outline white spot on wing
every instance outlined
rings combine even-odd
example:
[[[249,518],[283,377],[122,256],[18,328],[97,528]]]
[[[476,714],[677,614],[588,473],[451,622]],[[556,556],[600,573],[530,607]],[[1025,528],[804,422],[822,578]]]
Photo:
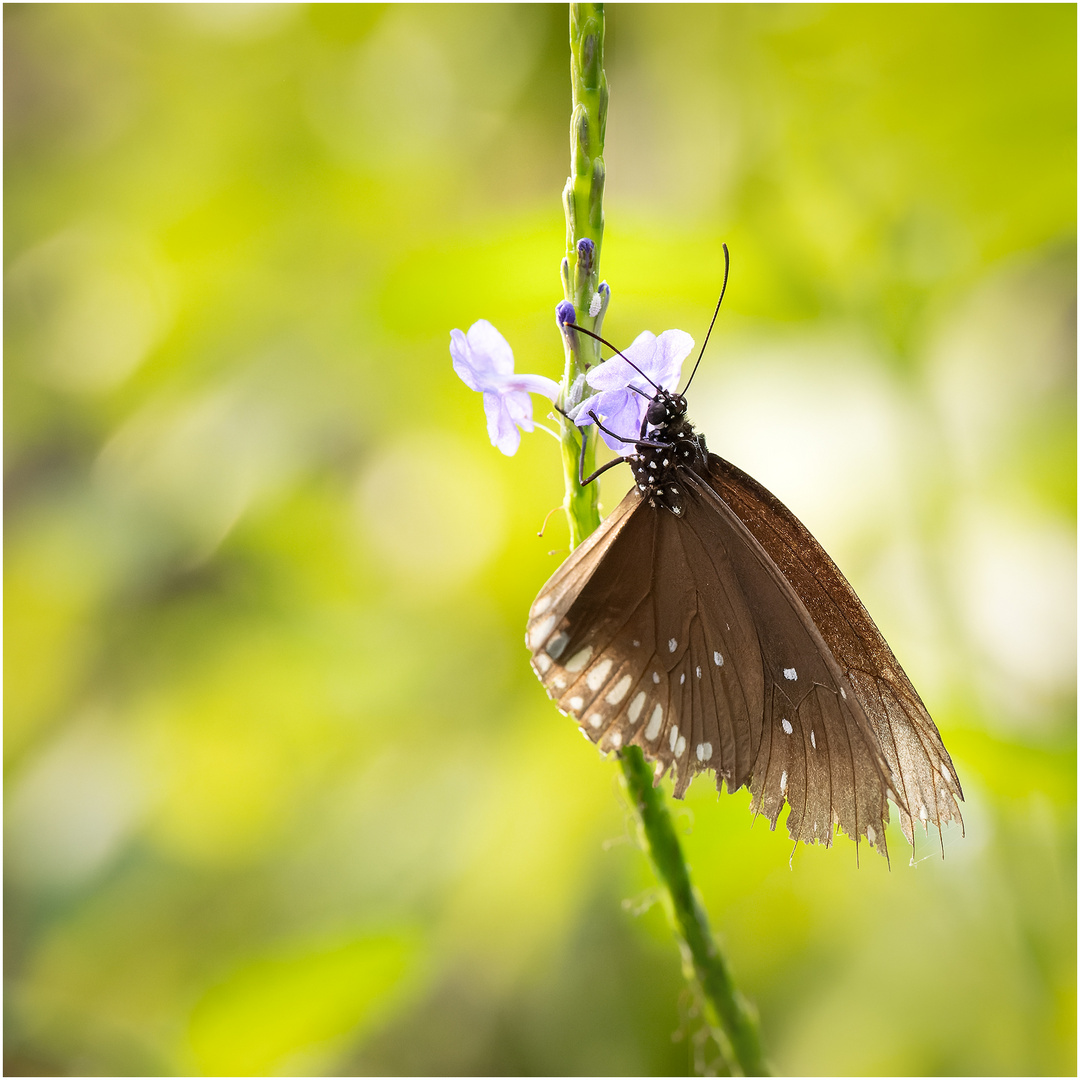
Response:
[[[609,737],[610,744],[612,748],[617,749],[621,747],[622,743],[622,736],[620,732],[617,731],[612,733]]]
[[[924,805],[920,804],[919,811],[919,818],[925,823],[928,819],[928,813],[927,809]]]
[[[597,729],[602,725],[603,719],[601,715],[596,712],[589,717],[588,723],[592,728]]]
[[[793,668],[783,668],[783,674],[785,679],[791,681],[796,681],[797,677],[796,669],[792,667]]]
[[[571,710],[576,712],[581,710],[583,706],[583,698],[579,696],[573,696],[568,701],[568,705]]]
[[[610,658],[606,658],[592,668],[589,672],[586,678],[586,682],[589,688],[594,691],[598,691],[605,681],[613,665],[613,660]]]
[[[626,695],[633,681],[631,674],[625,674],[608,693],[605,697],[605,700],[612,705],[618,704]]]
[[[868,825],[866,831],[867,839],[872,846],[876,841],[876,831],[872,825]]]
[[[654,671],[652,675],[652,679],[654,684],[658,684],[660,680],[659,673]]]
[[[646,695],[644,691],[640,691],[633,699],[628,709],[628,718],[632,724],[637,723],[645,703]]]
[[[723,665],[724,662],[723,657],[719,651],[714,651],[713,656],[715,666],[719,667]]]
[[[674,638],[670,638],[668,642],[669,652],[675,652],[677,648],[677,640]]]
[[[561,675],[557,675],[552,679],[552,684],[555,689],[562,690],[566,688],[566,679]]]
[[[847,697],[845,688],[841,684],[840,691],[841,696],[845,701]]]
[[[552,600],[552,594],[547,594],[537,598],[532,607],[532,613],[534,617],[541,615],[550,607]]]
[[[703,762],[711,759],[712,753],[713,752],[711,743],[699,743],[696,749],[696,755],[698,760]]]
[[[679,735],[678,729],[676,725],[673,725],[669,734],[669,745],[671,750],[674,751]]]
[[[591,645],[580,650],[576,653],[566,662],[565,667],[568,672],[572,673],[576,673],[582,670],[588,662],[592,655],[593,649]]]
[[[780,782],[780,790],[781,794],[786,794],[788,779],[788,775],[786,771],[782,771]]]
[[[812,728],[810,734],[810,739],[812,748],[816,750],[816,740],[815,733]]]
[[[681,757],[684,753],[686,749],[686,740],[684,736],[679,736],[675,746],[674,751],[676,757]]]
[[[949,784],[951,779],[947,768],[943,761],[940,766],[940,772],[945,783]]]
[[[702,676],[702,669],[699,664],[696,668],[696,676],[699,680]]]
[[[784,717],[781,721],[781,725],[783,730],[785,734],[790,735],[792,734],[793,730],[791,723]]]
[[[547,638],[557,621],[556,614],[549,614],[535,624],[529,634],[529,647],[535,651]]]
[[[534,658],[535,665],[542,674],[546,673],[552,666],[552,659],[544,652],[538,652]]]
[[[656,739],[660,732],[663,714],[663,710],[661,705],[657,704],[654,709],[645,732],[645,737],[651,741]]]

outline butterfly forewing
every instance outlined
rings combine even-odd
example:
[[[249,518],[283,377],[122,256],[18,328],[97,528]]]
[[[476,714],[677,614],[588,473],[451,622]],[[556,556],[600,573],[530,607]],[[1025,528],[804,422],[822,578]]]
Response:
[[[764,681],[754,616],[736,583],[726,548],[707,542],[695,499],[684,504],[684,518],[661,514],[661,525],[671,537],[663,558],[654,563],[653,574],[663,580],[674,562],[685,566],[690,580],[685,604],[692,615],[687,638],[686,674],[690,689],[684,707],[693,719],[685,722],[693,730],[693,753],[687,769],[676,770],[676,790],[680,797],[695,770],[712,769],[732,792],[748,781],[761,732],[764,701]]]
[[[542,590],[532,607],[526,637],[538,675],[560,708],[576,717],[586,735],[606,750],[637,743],[663,771],[673,765],[680,795],[697,771],[711,769],[727,779],[731,790],[747,781],[759,735],[764,691],[753,617],[738,589],[726,593],[716,570],[696,574],[682,546],[685,530],[674,515],[654,513],[633,491],[588,541],[575,551]]]
[[[837,567],[806,528],[774,495],[738,468],[715,455],[709,455],[709,481],[721,499],[739,517],[801,599],[862,706],[889,767],[893,786],[897,789],[902,828],[909,842],[913,842],[912,816],[937,826],[961,819],[956,799],[963,796],[952,762],[923,703],[860,600]]]
[[[735,580],[724,548],[702,542],[693,524],[693,505],[686,503],[682,517],[646,506],[637,512],[644,520],[653,519],[656,543],[649,569],[653,583],[652,596],[657,634],[658,670],[667,699],[658,734],[647,728],[639,745],[660,764],[661,771],[673,768],[676,793],[681,797],[696,771],[711,770],[733,790],[746,782],[751,770],[753,749],[759,740],[764,686],[754,616]],[[719,708],[694,711],[695,687],[703,699],[719,703]]]

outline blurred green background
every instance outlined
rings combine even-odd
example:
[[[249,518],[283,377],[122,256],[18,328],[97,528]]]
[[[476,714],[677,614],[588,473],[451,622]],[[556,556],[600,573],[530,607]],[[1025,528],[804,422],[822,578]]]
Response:
[[[447,332],[487,317],[512,341],[519,370],[556,375],[569,101],[567,13],[563,6],[5,6],[6,1074],[674,1074],[713,1064],[645,859],[632,840],[615,773],[551,706],[530,671],[522,639],[528,603],[567,549],[565,521],[535,533],[561,495],[557,445],[539,432],[510,460],[487,444],[480,401],[452,375]],[[703,779],[675,809],[699,888],[778,1071],[801,1074],[1075,1074],[1075,78],[1074,6],[635,6],[608,10],[607,230],[602,269],[614,292],[605,330],[617,343],[676,325],[702,337],[722,278],[721,240],[732,247],[732,286],[690,405],[712,448],[758,476],[803,518],[855,584],[934,714],[966,790],[966,831],[921,840],[914,857],[895,829],[891,865],[850,845],[792,852],[784,831],[751,826],[746,793],[719,799]],[[609,510],[630,481],[616,469],[602,489]]]

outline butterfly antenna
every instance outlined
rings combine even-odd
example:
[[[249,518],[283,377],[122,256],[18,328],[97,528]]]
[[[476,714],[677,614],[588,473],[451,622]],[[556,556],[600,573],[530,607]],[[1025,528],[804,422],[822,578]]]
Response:
[[[586,335],[598,341],[610,349],[623,359],[649,383],[658,393],[662,389],[622,352],[601,336],[576,324],[568,323],[567,326],[572,326],[573,329]]]
[[[725,258],[725,272],[720,296],[714,314],[694,368],[682,394],[685,395],[695,375],[702,358],[722,303],[726,290],[730,267],[730,259],[727,244],[722,245]]]

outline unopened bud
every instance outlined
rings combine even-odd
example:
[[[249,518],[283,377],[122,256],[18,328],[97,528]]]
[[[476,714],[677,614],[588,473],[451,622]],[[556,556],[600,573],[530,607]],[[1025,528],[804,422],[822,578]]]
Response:
[[[592,239],[587,237],[579,240],[577,244],[577,268],[579,281],[592,273],[593,269],[595,253],[595,244]]]
[[[556,318],[558,326],[562,328],[567,324],[576,324],[576,314],[574,306],[570,301],[561,300],[556,308]]]

